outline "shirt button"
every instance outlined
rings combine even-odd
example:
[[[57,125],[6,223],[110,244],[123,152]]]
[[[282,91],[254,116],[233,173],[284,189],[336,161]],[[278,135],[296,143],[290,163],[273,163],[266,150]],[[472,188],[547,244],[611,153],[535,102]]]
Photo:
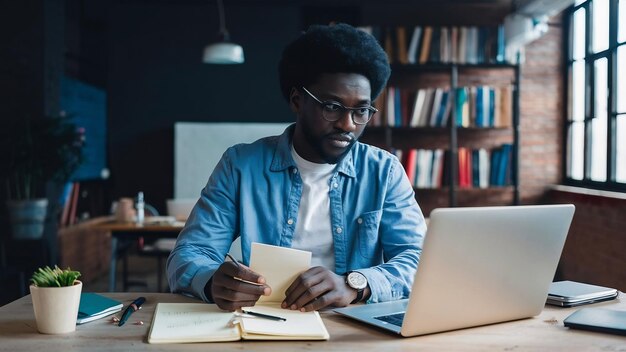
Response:
[[[336,188],[338,188],[338,183],[333,183],[333,187]]]
[[[358,218],[357,220],[358,224],[362,224],[363,221],[362,218]]]
[[[293,222],[293,218],[292,220],[291,218],[287,220],[287,223],[290,225],[292,225],[294,221]]]
[[[336,230],[337,233],[340,234],[342,233],[342,228],[341,227],[337,227]]]
[[[298,172],[297,168],[294,168],[293,171],[294,175],[295,174]]]

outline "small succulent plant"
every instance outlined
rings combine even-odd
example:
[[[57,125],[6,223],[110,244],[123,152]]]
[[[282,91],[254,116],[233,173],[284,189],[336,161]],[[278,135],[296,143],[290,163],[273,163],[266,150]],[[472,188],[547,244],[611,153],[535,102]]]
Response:
[[[31,278],[31,283],[38,287],[59,287],[72,286],[81,273],[77,271],[72,271],[69,267],[66,269],[61,269],[55,265],[54,270],[48,266],[41,268],[34,272]]]

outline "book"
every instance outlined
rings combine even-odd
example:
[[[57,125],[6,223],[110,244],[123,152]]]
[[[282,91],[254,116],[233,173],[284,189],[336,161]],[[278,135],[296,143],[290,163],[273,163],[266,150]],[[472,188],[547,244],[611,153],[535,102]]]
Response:
[[[77,324],[81,324],[109,316],[120,311],[124,305],[120,302],[104,296],[94,293],[81,293],[77,320]]]
[[[399,64],[409,64],[408,58],[406,38],[406,28],[402,27],[396,27],[396,39],[397,57]]]
[[[245,310],[277,316],[287,319],[283,321],[276,321],[221,310],[215,304],[195,303],[158,303],[154,315],[147,341],[152,344],[214,342],[236,341],[242,339],[265,340],[328,340],[329,334],[317,311],[307,312],[294,311],[280,308],[279,306],[256,305]]]
[[[433,28],[429,26],[428,26],[424,28],[421,49],[419,59],[419,64],[423,64],[427,62],[428,60],[430,50],[432,35]]]
[[[408,63],[413,64],[417,63],[418,59],[418,51],[420,43],[422,28],[418,26],[417,25],[414,29],[408,49],[407,55],[407,59]]]

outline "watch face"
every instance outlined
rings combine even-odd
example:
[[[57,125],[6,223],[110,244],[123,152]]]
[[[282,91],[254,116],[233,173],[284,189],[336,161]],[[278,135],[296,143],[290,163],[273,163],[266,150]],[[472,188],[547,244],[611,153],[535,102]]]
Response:
[[[348,285],[355,289],[364,289],[367,285],[367,281],[366,277],[362,274],[358,272],[350,272],[347,277],[347,281]]]

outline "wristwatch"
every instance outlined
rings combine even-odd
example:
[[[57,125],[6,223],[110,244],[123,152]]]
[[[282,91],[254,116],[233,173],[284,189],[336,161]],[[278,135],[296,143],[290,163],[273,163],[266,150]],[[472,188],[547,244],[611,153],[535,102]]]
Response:
[[[357,295],[355,299],[349,304],[354,304],[362,300],[364,291],[368,284],[367,279],[363,274],[357,271],[351,271],[347,273],[346,280],[346,284],[357,291]]]

